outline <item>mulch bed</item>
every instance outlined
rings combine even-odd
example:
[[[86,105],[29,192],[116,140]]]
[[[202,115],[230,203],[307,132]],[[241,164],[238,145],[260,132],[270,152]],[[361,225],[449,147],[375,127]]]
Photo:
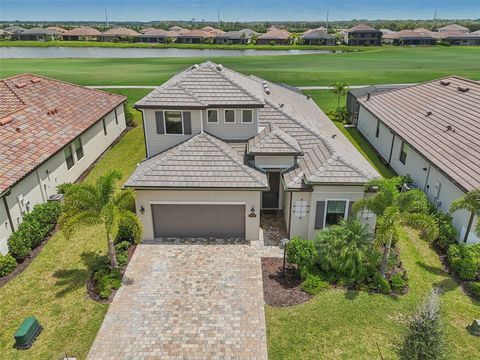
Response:
[[[87,293],[91,299],[97,302],[104,304],[108,304],[112,302],[115,295],[118,289],[113,289],[108,299],[101,298],[97,292],[96,294],[95,287],[95,282],[93,279],[93,272],[92,272],[86,284]],[[136,244],[131,245],[127,250],[128,254],[128,262],[126,266],[120,270],[122,276],[124,275],[127,267],[134,253],[137,246]],[[122,278],[122,287],[124,280]]]
[[[261,258],[263,283],[264,295],[264,300],[266,304],[277,307],[286,307],[302,303],[307,301],[313,297],[300,289],[301,280],[295,267],[287,262],[286,266],[285,277],[282,276],[283,260],[282,258]]]
[[[23,262],[17,264],[15,270],[11,273],[3,277],[0,277],[0,288],[4,286],[4,285],[18,276],[23,272],[38,255],[41,251],[48,241],[57,230],[57,225],[37,247],[30,252]]]

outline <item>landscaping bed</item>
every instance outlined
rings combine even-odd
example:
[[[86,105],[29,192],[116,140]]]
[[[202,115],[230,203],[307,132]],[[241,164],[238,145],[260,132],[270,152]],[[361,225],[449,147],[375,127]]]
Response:
[[[286,262],[285,275],[284,277],[282,273],[283,265],[283,259],[279,258],[261,258],[264,295],[264,300],[266,304],[277,307],[287,307],[305,302],[314,297],[300,289],[302,281],[295,266]]]

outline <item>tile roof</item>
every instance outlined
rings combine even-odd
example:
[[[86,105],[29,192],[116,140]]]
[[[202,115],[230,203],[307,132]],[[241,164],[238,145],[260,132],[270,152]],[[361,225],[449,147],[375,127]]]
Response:
[[[101,32],[94,28],[88,27],[78,27],[67,31],[62,34],[64,36],[97,36],[102,34]]]
[[[134,30],[129,28],[120,27],[116,27],[118,28],[113,28],[106,31],[101,34],[104,36],[136,36],[141,35]]]
[[[2,100],[0,106],[0,192],[11,187],[56,153],[109,112],[126,100],[124,96],[112,94],[97,90],[89,89],[76,85],[32,74],[24,74],[0,80],[0,95]]]
[[[58,31],[47,28],[37,27],[33,27],[35,28],[26,29],[19,33],[23,35],[25,34],[36,35],[36,34],[43,35],[52,35],[61,34]]]
[[[146,28],[141,31],[140,37],[178,37],[179,35],[178,33],[161,29],[155,28]]]
[[[258,35],[259,34],[250,29],[241,29],[243,30],[235,31],[229,31],[217,36],[217,38],[226,39],[241,39],[242,37],[248,39],[252,38],[254,35]]]
[[[248,154],[252,155],[267,154],[272,154],[301,155],[303,152],[297,140],[281,129],[272,123],[268,123],[257,135],[248,141]]]
[[[259,36],[258,39],[267,40],[274,40],[279,39],[284,40],[289,39],[289,38],[291,34],[286,30],[280,29],[275,27],[271,27],[268,31],[268,32]]]
[[[335,37],[327,33],[326,31],[317,29],[316,30],[312,30],[307,33],[304,34],[300,37],[303,39],[335,39]]]
[[[245,164],[242,155],[225,142],[207,133],[201,133],[178,145],[166,151],[141,162],[135,171],[124,185],[128,187],[185,188],[230,188],[253,189],[268,189],[268,181],[265,173]]]
[[[262,85],[248,80],[248,78],[216,64],[210,62],[206,62],[199,65],[194,65],[189,69],[175,76],[134,105],[139,108],[146,107],[171,106],[197,107],[218,106],[230,106],[241,105],[260,106],[264,104],[262,96],[263,89]]]
[[[467,28],[463,26],[456,24],[451,24],[437,29],[441,32],[444,31],[458,31],[467,32],[471,31]]]
[[[358,99],[365,108],[377,117],[434,165],[467,191],[480,187],[480,83],[470,80],[454,76],[432,81],[404,88],[371,95],[369,101],[364,97]]]
[[[215,36],[215,34],[211,32],[209,32],[199,29],[195,29],[187,31],[183,32],[180,32],[180,37],[185,38],[210,38]]]
[[[50,26],[45,29],[47,29],[52,30],[58,33],[63,33],[67,31],[67,30],[61,27],[55,26]]]
[[[368,25],[364,24],[360,24],[344,31],[349,32],[376,32],[380,30],[378,30]]]
[[[433,39],[433,37],[429,34],[428,34],[414,30],[401,30],[401,31],[389,33],[390,34],[384,34],[383,38],[386,39]]]

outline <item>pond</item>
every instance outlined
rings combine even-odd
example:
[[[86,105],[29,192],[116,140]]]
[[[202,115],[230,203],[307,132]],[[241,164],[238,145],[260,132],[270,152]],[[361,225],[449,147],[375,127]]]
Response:
[[[6,59],[11,58],[145,58],[190,57],[214,57],[237,56],[258,56],[314,54],[326,54],[335,53],[335,51],[325,50],[265,50],[247,49],[243,50],[213,49],[189,49],[167,48],[156,49],[136,48],[112,48],[90,47],[0,47],[0,58]]]

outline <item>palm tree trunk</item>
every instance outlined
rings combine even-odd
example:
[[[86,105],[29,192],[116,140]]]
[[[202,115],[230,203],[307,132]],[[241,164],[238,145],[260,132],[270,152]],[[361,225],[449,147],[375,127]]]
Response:
[[[380,272],[383,278],[385,278],[385,276],[387,268],[389,256],[391,248],[393,235],[390,235],[385,245],[383,254]]]
[[[108,255],[110,259],[112,269],[117,269],[118,267],[118,263],[116,258],[115,247],[112,239],[110,234],[107,235],[108,247]]]

